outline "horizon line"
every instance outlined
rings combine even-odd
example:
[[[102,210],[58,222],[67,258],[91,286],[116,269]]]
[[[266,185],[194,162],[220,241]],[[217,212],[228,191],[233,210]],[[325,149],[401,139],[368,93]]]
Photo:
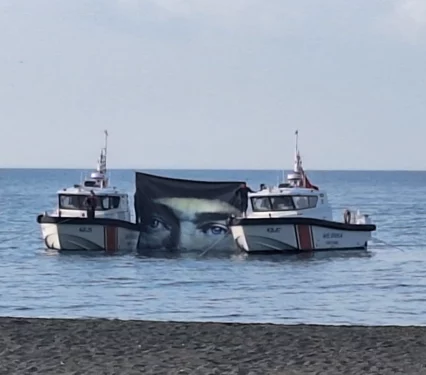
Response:
[[[118,167],[116,168],[108,168],[107,171],[115,170],[120,171],[192,171],[290,171],[293,169],[273,168],[163,168],[165,167],[157,168],[140,168]],[[350,169],[318,169],[312,168],[305,171],[320,172],[426,172],[426,169],[358,169],[354,168]],[[92,167],[15,167],[4,167],[0,166],[0,170],[68,170],[93,171],[96,169]]]

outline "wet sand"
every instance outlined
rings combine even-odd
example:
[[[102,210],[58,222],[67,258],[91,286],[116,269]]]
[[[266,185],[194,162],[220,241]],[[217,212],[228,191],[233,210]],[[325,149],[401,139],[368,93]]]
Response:
[[[404,374],[409,375],[426,374],[426,327],[388,327],[326,326],[303,325],[291,326],[264,324],[180,323],[167,322],[103,320],[103,319],[79,320],[0,318],[0,374],[79,374],[83,375],[122,374],[263,374],[286,374],[290,375],[303,374]]]

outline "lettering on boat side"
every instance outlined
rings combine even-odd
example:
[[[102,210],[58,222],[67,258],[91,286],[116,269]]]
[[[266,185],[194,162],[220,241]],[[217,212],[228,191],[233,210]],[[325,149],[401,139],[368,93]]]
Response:
[[[324,233],[323,236],[324,240],[325,239],[342,238],[343,236],[343,234],[341,233]]]
[[[325,241],[325,244],[328,245],[339,245],[339,242],[337,241]]]
[[[88,233],[92,232],[92,228],[90,227],[80,227],[79,230],[80,232],[84,232]]]
[[[280,227],[269,227],[268,229],[267,227],[267,232],[271,233],[275,233],[280,232]]]

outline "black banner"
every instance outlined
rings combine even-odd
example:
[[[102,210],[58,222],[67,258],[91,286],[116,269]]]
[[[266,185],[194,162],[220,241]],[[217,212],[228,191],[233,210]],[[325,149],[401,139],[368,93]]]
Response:
[[[138,249],[158,249],[203,250],[209,247],[213,248],[228,249],[233,247],[233,241],[227,227],[226,222],[231,214],[240,215],[241,200],[238,191],[243,182],[220,182],[200,181],[169,178],[138,172],[136,172],[135,210],[137,223],[141,223],[141,231]]]

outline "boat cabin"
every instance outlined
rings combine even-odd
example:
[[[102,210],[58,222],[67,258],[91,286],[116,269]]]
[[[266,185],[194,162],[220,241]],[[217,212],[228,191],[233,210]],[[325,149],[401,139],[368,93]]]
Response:
[[[261,191],[249,194],[249,205],[246,217],[259,218],[280,217],[299,216],[303,216],[327,220],[332,219],[332,211],[328,201],[327,195],[318,190],[287,186],[283,187],[281,183],[278,187],[273,187],[261,190]]]
[[[332,220],[332,209],[328,201],[326,193],[319,190],[319,188],[310,182],[302,166],[302,162],[298,147],[298,131],[296,131],[296,144],[294,166],[293,171],[287,175],[287,179],[276,186],[267,188],[265,184],[261,184],[261,189],[254,193],[249,193],[249,201],[247,213],[247,218],[270,218],[299,216],[327,220]]]
[[[109,187],[109,180],[106,173],[107,134],[106,132],[105,145],[101,152],[96,171],[92,172],[89,178],[84,179],[81,184],[77,184],[72,187],[63,189],[57,192],[58,200],[57,208],[53,215],[63,217],[80,217],[84,218],[88,216],[89,206],[87,200],[89,196],[94,196],[96,201],[95,218],[105,218],[131,221],[131,213],[128,194],[121,192],[115,187]]]
[[[129,197],[126,193],[121,193],[114,188],[103,188],[105,189],[93,188],[77,185],[71,188],[66,188],[58,192],[58,201],[57,216],[66,217],[87,217],[87,213],[88,207],[87,202],[87,198],[94,193],[96,201],[95,216],[97,218],[108,218],[129,221],[131,220],[130,213]]]

